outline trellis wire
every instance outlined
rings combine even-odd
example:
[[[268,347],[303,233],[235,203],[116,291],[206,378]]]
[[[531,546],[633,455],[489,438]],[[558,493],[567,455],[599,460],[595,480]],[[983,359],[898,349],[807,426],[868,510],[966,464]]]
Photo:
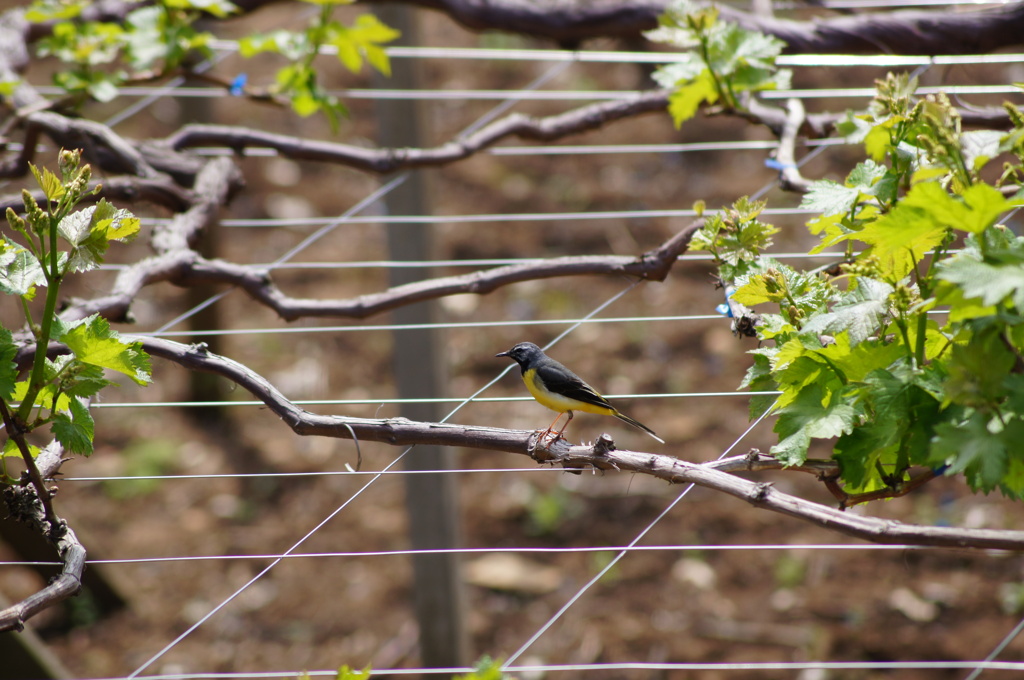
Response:
[[[290,400],[292,404],[305,406],[312,405],[332,406],[345,405],[383,405],[459,403],[465,399],[437,397],[433,398],[327,399]],[[93,403],[92,408],[142,408],[163,407],[197,408],[242,406],[266,406],[264,402],[257,400],[240,400],[236,401],[189,401],[129,402]],[[706,392],[668,392],[617,394],[606,394],[609,399],[648,399],[734,397],[773,396],[780,393],[775,391],[755,391],[747,392],[710,391]],[[504,403],[533,401],[533,397],[475,397],[471,399],[475,403]]]
[[[444,322],[413,324],[383,324],[348,326],[263,327],[243,329],[219,329],[173,332],[132,333],[131,337],[181,337],[219,335],[249,335],[269,333],[295,334],[405,330],[418,329],[456,329],[518,327],[561,325],[568,323],[599,324],[612,323],[617,324],[650,321],[667,321],[672,322],[722,319],[721,313],[653,317],[618,317],[594,319],[556,319],[465,322]]]
[[[702,213],[692,209],[652,209],[648,210],[615,210],[536,213],[507,213],[448,215],[425,215],[353,216],[344,222],[348,224],[364,224],[377,225],[385,222],[397,224],[458,224],[488,222],[584,221],[665,218],[679,217],[690,218],[714,214],[716,210],[707,210]],[[241,218],[224,220],[222,226],[230,228],[301,226],[323,224],[325,219],[321,217],[302,217],[298,218]],[[793,208],[767,208],[760,213],[767,216],[787,216],[816,214],[809,209]],[[153,218],[145,221],[155,224],[165,224],[166,220]],[[275,262],[271,266],[276,268],[279,263]]]
[[[689,544],[644,546],[588,546],[567,548],[518,546],[514,547],[383,550],[375,551],[342,551],[307,553],[237,555],[201,555],[125,558],[88,559],[87,565],[122,565],[183,562],[274,560],[374,557],[402,557],[429,554],[487,555],[496,553],[557,555],[564,554],[586,554],[625,551],[637,553],[642,552],[671,552],[690,551],[713,552],[762,551],[799,551],[803,550],[838,551],[907,551],[948,550],[929,546],[868,544]],[[60,561],[0,561],[0,566],[61,566]],[[497,469],[490,472],[521,473],[523,469]],[[565,472],[555,468],[535,468],[539,471]],[[440,471],[418,471],[423,474],[436,474]],[[402,474],[402,471],[388,471],[389,474]],[[459,472],[477,472],[477,470],[460,470]],[[1009,555],[1015,551],[1004,551]],[[365,474],[386,474],[381,472]]]
[[[332,221],[301,241],[299,245],[291,249],[267,269],[272,269],[277,263],[286,261],[344,222],[350,217],[361,211],[381,198],[390,191],[404,182],[406,175],[400,175],[376,190],[353,206],[339,217]],[[157,329],[156,333],[161,333],[190,318],[202,310],[229,294],[234,289],[229,289],[221,293],[214,295],[166,323]]]
[[[383,48],[390,58],[465,60],[522,61],[597,63],[656,64],[671,63],[676,60],[673,52],[536,49],[513,48],[507,49],[468,47],[387,46]],[[1005,54],[928,55],[895,55],[819,54],[781,55],[776,58],[776,65],[802,67],[855,67],[866,66],[889,67],[903,66],[991,64],[1024,62],[1024,53],[1003,53]],[[208,42],[212,50],[238,52],[238,41],[215,39]],[[336,55],[334,46],[321,46],[321,54]],[[878,1],[888,6],[899,4],[882,0]],[[979,4],[962,2],[953,4]]]
[[[328,269],[337,270],[375,268],[387,269],[394,268],[432,268],[485,267],[545,263],[545,258],[528,258],[463,259],[457,260],[417,260],[399,261],[377,260],[306,262],[290,262],[275,266],[276,270],[309,270]],[[772,258],[780,261],[806,259],[831,259],[847,257],[845,252],[828,251],[819,253],[796,252],[792,253],[773,253]],[[708,253],[686,253],[677,257],[677,261],[714,261],[714,256]],[[103,264],[97,268],[101,271],[121,271],[132,267],[126,264]],[[254,263],[250,266],[258,268],[270,267],[270,263]]]
[[[399,90],[377,89],[343,89],[329,92],[333,96],[354,100],[415,100],[438,101],[450,100],[467,101],[479,100],[483,101],[494,100],[504,101],[517,90]],[[611,90],[595,91],[573,90],[534,91],[521,98],[526,101],[598,101],[629,100],[644,94],[645,90]],[[766,100],[789,99],[846,98],[872,99],[876,93],[875,88],[817,88],[813,89],[781,89],[764,91],[760,94]],[[946,85],[942,86],[920,86],[915,93],[919,95],[932,95],[942,93],[951,95],[986,94],[1020,94],[1020,90],[1014,86],[996,85]],[[223,98],[232,96],[220,88],[208,87],[183,90],[174,96],[180,98]],[[166,91],[166,87],[151,88],[145,87],[126,87],[118,94],[128,97],[158,98]],[[40,86],[39,90],[46,94],[56,95],[62,92],[61,88]]]
[[[748,670],[765,669],[838,669],[854,668],[859,669],[867,668],[888,669],[917,668],[964,668],[1019,669],[1024,665],[1005,662],[992,662],[987,660],[979,662],[883,662],[879,663],[831,662],[783,663],[774,663],[770,662],[761,664],[660,664],[634,663],[608,664],[558,665],[534,665],[506,666],[507,670],[518,672],[529,672],[533,671],[540,672],[546,671],[555,672],[573,670],[600,670],[623,669],[649,669],[653,670],[660,669],[672,670],[677,669],[744,669]],[[683,497],[689,489],[688,488],[664,510],[661,516],[645,528],[630,546],[614,548],[601,548],[571,549],[579,552],[590,551],[622,550],[620,557],[630,551],[638,551],[659,548],[655,546],[649,547],[635,545],[654,525],[659,519],[670,511]],[[373,473],[364,473],[374,475],[372,480],[331,515],[299,541],[293,548],[298,546],[332,517],[339,512],[370,484],[384,474],[408,474],[408,472],[398,472],[391,469],[399,459],[396,459],[383,470]],[[284,677],[281,673],[272,673],[242,674],[188,674],[187,676],[171,675],[145,676],[155,678],[180,678],[184,677],[193,678],[208,677],[212,678],[273,677]],[[393,674],[430,673],[444,673],[447,669],[397,669],[399,670],[377,671],[381,673]],[[244,557],[238,557],[238,559],[256,559],[260,558],[282,560],[304,555],[294,554],[289,551],[281,555]],[[901,549],[901,546],[842,546],[841,549]],[[524,645],[509,662],[510,664],[543,633],[542,629]],[[548,626],[585,592],[586,586],[549,622]],[[829,549],[822,546],[779,546],[778,549]],[[340,553],[336,554],[326,554],[326,556],[357,556],[373,554],[374,553]],[[311,671],[310,675],[334,675],[337,671]],[[703,549],[743,549],[745,547],[716,546],[715,548],[699,547]],[[231,600],[234,595],[211,612],[203,620],[208,618]],[[412,554],[409,551],[379,553],[383,555],[402,554]],[[128,677],[138,677],[138,673],[149,665],[152,660]],[[751,546],[745,549],[773,549],[767,546]],[[388,221],[397,221],[390,217],[388,218],[374,218],[377,222]],[[513,550],[493,549],[486,549],[487,552],[504,552]],[[587,587],[593,584],[605,572],[601,571]],[[694,546],[679,546],[671,549],[692,549]],[[940,63],[938,59],[929,59],[928,63],[935,64]],[[992,651],[992,656],[997,655],[1002,648],[998,648]],[[717,318],[716,315],[705,315],[698,318]],[[290,671],[285,674],[289,677],[295,677],[295,672]],[[249,583],[255,582],[265,571],[255,577]],[[309,557],[321,557],[325,556],[320,554],[310,554]],[[459,672],[466,672],[472,669],[453,669]],[[828,4],[835,6],[852,3],[833,3]],[[451,221],[446,218],[442,217],[436,221]],[[911,5],[923,3],[908,2],[903,4]],[[1014,61],[1020,61],[1020,55],[1009,55],[1018,58]],[[378,403],[379,400],[368,400],[368,403]],[[570,219],[600,219],[598,218],[566,218]],[[859,6],[864,6],[869,3],[855,3]],[[503,375],[513,367],[509,366],[502,374]],[[1015,629],[1010,635],[1015,635],[1019,630]],[[516,151],[506,153],[502,151],[505,155],[510,155]],[[199,621],[191,631],[203,622]],[[164,649],[169,649],[176,643],[173,643]],[[198,556],[195,560],[207,559]],[[520,398],[519,400],[525,401],[529,398]],[[681,216],[677,210],[675,216]],[[951,91],[947,88],[943,88],[946,92]],[[501,216],[506,220],[509,216]],[[541,57],[547,60],[551,57]],[[351,403],[349,402],[333,402],[337,403]],[[458,473],[467,471],[454,471]],[[849,57],[843,57],[848,61]],[[225,559],[236,559],[235,557]],[[586,59],[577,59],[581,61]],[[508,92],[503,94],[507,96]],[[1011,638],[1008,636],[1007,641]],[[859,94],[855,96],[863,96]]]
[[[522,645],[502,663],[502,670],[507,671],[512,664],[528,649],[576,602],[626,555],[635,546],[697,485],[690,483],[666,506],[664,510],[641,531],[635,537],[630,543],[625,550],[620,551],[593,577],[586,583],[559,609]],[[774,407],[774,405],[764,411],[760,417],[748,426],[746,430],[728,447],[724,450],[719,459],[724,458],[758,425],[766,418]]]
[[[946,670],[967,669],[996,670],[1024,670],[1024,662],[978,661],[877,661],[821,662],[807,661],[803,662],[734,662],[704,663],[630,662],[587,664],[522,664],[503,667],[504,671],[515,673],[545,673],[632,670],[665,671],[670,670],[748,671],[788,670]],[[338,670],[296,670],[219,673],[165,673],[141,676],[149,680],[292,680],[305,674],[311,677],[337,678]],[[474,673],[474,667],[450,667],[446,668],[413,668],[371,669],[370,677],[421,675],[436,675],[445,676]],[[132,676],[112,676],[93,680],[131,680]]]
[[[208,612],[154,655],[147,660],[127,677],[129,679],[139,677],[140,673],[166,654],[178,644],[270,571],[288,555],[296,550],[307,540],[315,534],[332,519],[339,514],[367,490],[381,475],[375,475],[319,523],[304,535],[279,557],[273,561],[238,589]],[[389,470],[398,464],[413,447],[409,447],[390,462],[383,470]]]
[[[553,618],[532,637],[528,640],[520,650],[509,659],[508,663],[511,663],[527,648],[556,620],[560,617],[562,613],[568,609],[578,598],[582,596],[590,584],[586,586],[578,592],[576,596],[571,599]],[[215,608],[201,620],[195,624],[195,626],[184,633],[176,640],[171,643],[163,650],[141,668],[138,670],[142,670],[170,649],[174,647],[178,641],[200,625],[223,606],[224,606],[239,593],[242,591],[240,591],[226,600],[222,604]],[[606,569],[597,575],[591,583],[595,583],[606,570],[612,566],[625,555],[627,551],[620,551],[617,556],[609,565]],[[676,498],[677,499],[664,510],[661,516],[663,516],[669,512],[671,508],[683,498],[692,486],[692,485]],[[640,535],[638,535],[631,545],[635,546],[641,539],[657,522],[655,519]],[[576,324],[573,328],[568,329],[551,343],[553,345],[562,337],[563,337],[580,324]],[[314,533],[316,528],[311,532],[292,548],[287,552],[293,552],[295,548],[303,541]],[[266,570],[256,577],[244,586],[243,585],[243,590],[265,573],[266,573]],[[511,365],[499,374],[499,378],[510,370],[512,367]],[[620,296],[629,290],[631,290],[638,283],[634,283],[628,288],[623,291]],[[367,488],[367,486],[380,477],[378,476],[374,476],[363,489]],[[275,560],[267,569],[268,570],[278,563],[279,560]],[[760,419],[749,428],[752,429],[762,419]],[[592,315],[597,313],[601,310],[595,310]],[[611,303],[610,300],[606,305]],[[394,466],[394,463],[390,464]],[[140,671],[136,671],[137,674]],[[402,454],[404,457],[405,453]],[[765,415],[767,415],[766,411]],[[764,415],[762,417],[763,420]],[[340,509],[336,512],[340,511]]]
[[[283,557],[274,561],[162,649],[127,677],[134,678],[173,648],[180,642],[267,573],[283,559]],[[372,485],[381,475],[374,475],[369,481],[337,508],[333,512],[286,551],[284,555],[292,553]],[[634,282],[596,308],[591,314],[597,314],[633,289],[640,282]],[[479,390],[477,394],[482,393],[510,371],[514,367],[510,364],[493,379]],[[410,446],[383,469],[388,470],[397,465],[415,446]],[[444,423],[474,397],[469,397],[438,422]],[[576,324],[555,338],[548,346],[552,345],[580,325]]]
[[[128,678],[134,678],[160,658],[234,599],[278,564],[281,560],[275,560],[230,596],[215,607],[184,632],[177,637],[139,667]],[[353,495],[291,547],[285,554],[293,552],[330,520],[344,509],[376,481],[381,476],[375,475]],[[596,308],[589,316],[594,316],[633,289],[639,282],[637,280]],[[494,384],[511,370],[513,365],[509,365],[476,393],[479,394]],[[384,469],[390,469],[399,463],[414,447],[410,445]],[[471,397],[457,406],[439,422],[445,422],[473,398]],[[550,347],[581,324],[574,324],[549,343]],[[395,186],[409,174],[404,173],[394,179],[388,186]],[[282,257],[282,261],[289,259],[299,251],[294,248]],[[307,238],[300,244],[303,248],[313,242],[314,238]],[[319,235],[322,230],[313,236]],[[537,82],[542,82],[539,78]]]

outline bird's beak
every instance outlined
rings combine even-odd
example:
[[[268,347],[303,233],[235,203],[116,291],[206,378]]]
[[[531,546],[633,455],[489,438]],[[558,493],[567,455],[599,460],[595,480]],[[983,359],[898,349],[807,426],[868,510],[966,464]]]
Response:
[[[495,355],[495,357],[504,357],[509,356],[509,352],[507,351]]]

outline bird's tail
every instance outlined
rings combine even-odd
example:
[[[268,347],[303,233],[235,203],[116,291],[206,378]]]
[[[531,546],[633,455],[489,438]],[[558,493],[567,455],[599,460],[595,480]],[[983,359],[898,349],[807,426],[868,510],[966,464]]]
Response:
[[[616,411],[613,415],[617,418],[646,432],[653,438],[663,444],[666,442],[656,435],[655,432],[645,425],[634,419],[621,413]]]

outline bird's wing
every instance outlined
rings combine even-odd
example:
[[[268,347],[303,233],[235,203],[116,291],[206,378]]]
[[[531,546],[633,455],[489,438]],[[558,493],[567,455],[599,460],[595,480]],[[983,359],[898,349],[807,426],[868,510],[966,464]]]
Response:
[[[551,390],[570,398],[589,404],[614,410],[609,401],[572,372],[563,366],[543,365],[537,368],[538,375]]]

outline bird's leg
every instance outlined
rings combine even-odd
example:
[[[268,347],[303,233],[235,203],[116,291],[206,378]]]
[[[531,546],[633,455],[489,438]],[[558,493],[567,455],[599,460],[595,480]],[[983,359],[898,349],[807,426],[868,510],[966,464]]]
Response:
[[[549,443],[552,443],[558,439],[561,435],[568,423],[572,418],[572,413],[570,410],[568,413],[569,418],[558,432],[554,432],[554,427],[564,414],[560,411],[555,419],[546,430],[540,433],[540,439],[549,438]]]
[[[550,424],[548,428],[541,432],[541,439],[549,436],[553,433],[553,429],[555,425],[562,416],[563,414],[559,412],[556,417],[554,421]]]
[[[552,441],[557,441],[557,439],[561,437],[564,431],[572,419],[573,417],[573,413],[571,410],[566,412],[568,417],[565,423],[558,432],[554,434]],[[562,415],[560,413],[559,417]],[[553,422],[552,428],[554,424]],[[557,423],[557,417],[556,420]]]

